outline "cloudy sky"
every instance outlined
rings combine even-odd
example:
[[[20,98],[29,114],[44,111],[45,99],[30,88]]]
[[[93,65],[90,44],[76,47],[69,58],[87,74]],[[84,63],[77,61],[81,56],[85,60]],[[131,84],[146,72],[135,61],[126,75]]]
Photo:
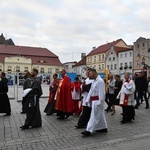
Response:
[[[150,38],[150,0],[1,0],[0,11],[0,32],[4,34],[8,38],[12,38],[16,45],[28,46],[41,47],[47,48],[57,55],[58,55],[62,63],[72,61],[79,61],[82,52],[87,54],[91,51],[94,46],[98,47],[98,46],[121,38],[128,44],[132,44],[140,37]]]

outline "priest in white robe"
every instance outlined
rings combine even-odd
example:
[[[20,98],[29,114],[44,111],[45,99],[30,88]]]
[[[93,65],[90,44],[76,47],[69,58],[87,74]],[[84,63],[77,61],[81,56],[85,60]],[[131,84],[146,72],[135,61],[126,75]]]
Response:
[[[97,73],[95,69],[92,69],[90,72],[90,77],[94,79],[94,81],[92,83],[91,88],[86,99],[86,103],[87,105],[92,102],[92,109],[89,122],[88,123],[85,131],[80,134],[83,134],[84,136],[88,136],[95,131],[98,132],[107,132],[107,124],[104,112],[105,93],[105,84],[103,80]]]

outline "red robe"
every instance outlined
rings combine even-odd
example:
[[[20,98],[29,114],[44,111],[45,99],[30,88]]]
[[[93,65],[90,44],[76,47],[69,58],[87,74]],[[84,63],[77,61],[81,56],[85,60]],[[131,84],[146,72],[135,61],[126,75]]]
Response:
[[[51,85],[50,88],[50,93],[48,103],[51,103],[54,99],[58,85],[59,85],[59,80],[57,79],[55,79]]]
[[[71,82],[70,78],[66,75],[60,80],[59,85],[57,91],[56,101],[55,106],[55,110],[57,110],[61,111],[65,113],[66,112],[73,112],[73,104],[71,92]]]

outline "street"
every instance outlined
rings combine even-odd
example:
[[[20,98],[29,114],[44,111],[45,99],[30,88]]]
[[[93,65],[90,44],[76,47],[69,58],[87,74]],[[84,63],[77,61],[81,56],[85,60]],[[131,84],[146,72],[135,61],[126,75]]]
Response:
[[[89,137],[84,137],[80,134],[85,129],[76,129],[75,126],[78,120],[78,116],[72,116],[65,120],[57,120],[56,114],[47,117],[43,111],[47,103],[47,98],[40,98],[40,106],[42,117],[42,121],[43,123],[41,128],[37,128],[25,130],[21,130],[20,127],[24,122],[25,118],[25,114],[20,114],[21,110],[21,102],[17,102],[16,100],[10,100],[11,104],[12,111],[12,115],[4,117],[4,114],[0,114],[0,149],[3,150],[35,150],[33,149],[40,150],[60,150],[58,149],[67,150],[126,150],[150,150],[150,131],[149,133],[150,127],[150,109],[145,109],[145,103],[141,104],[140,108],[136,112],[135,122],[123,124],[120,123],[121,119],[121,108],[117,106],[116,109],[116,114],[112,116],[111,113],[106,113],[106,117],[108,125],[108,133],[94,133]]]

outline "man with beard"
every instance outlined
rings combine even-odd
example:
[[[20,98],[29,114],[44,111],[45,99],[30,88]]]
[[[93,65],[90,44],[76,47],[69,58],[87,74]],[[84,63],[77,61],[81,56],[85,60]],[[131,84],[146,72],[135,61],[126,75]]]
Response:
[[[23,90],[25,90],[31,87],[31,85],[30,72],[28,71],[26,71],[24,77]],[[28,100],[24,97],[23,96],[22,103],[22,110],[21,114],[26,113],[26,100]]]
[[[10,116],[11,114],[11,109],[9,99],[7,94],[8,90],[8,84],[7,86],[8,80],[5,76],[5,74],[3,71],[0,76],[0,113],[5,113],[7,114],[3,116]]]
[[[103,133],[107,132],[107,123],[105,117],[104,111],[105,93],[105,85],[104,81],[97,73],[95,69],[91,69],[90,73],[90,77],[95,80],[92,83],[90,90],[86,99],[86,103],[88,106],[88,103],[92,103],[92,109],[91,113],[90,118],[85,131],[80,134],[83,134],[85,136],[90,136],[94,131],[98,132]]]
[[[56,119],[60,119],[62,120],[69,117],[69,116],[73,114],[73,102],[71,92],[71,81],[69,77],[67,76],[66,71],[64,68],[61,72],[62,78],[59,83],[57,90],[56,94],[57,92],[55,107],[56,112],[57,110],[57,114],[58,118]]]
[[[39,99],[43,93],[42,94],[41,82],[40,84],[40,79],[41,78],[37,77],[38,71],[37,69],[32,69],[31,75],[33,82],[32,80],[31,89],[29,90],[27,89],[24,91],[28,90],[28,93],[26,94],[27,102],[27,106],[26,119],[24,125],[19,128],[26,129],[28,129],[30,127],[34,128],[37,127],[41,127],[42,123],[40,110],[39,105]]]

